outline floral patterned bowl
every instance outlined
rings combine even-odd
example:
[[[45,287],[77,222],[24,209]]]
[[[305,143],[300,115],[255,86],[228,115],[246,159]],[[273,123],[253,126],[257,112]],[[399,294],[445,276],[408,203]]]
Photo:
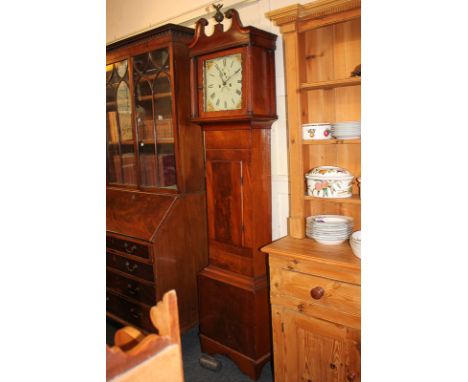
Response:
[[[332,138],[331,127],[331,123],[312,123],[308,124],[303,124],[302,127],[303,140],[324,140]]]
[[[311,196],[326,198],[347,198],[352,196],[352,183],[354,176],[347,170],[339,167],[331,166],[321,166],[313,169],[305,175],[307,182],[307,194]]]

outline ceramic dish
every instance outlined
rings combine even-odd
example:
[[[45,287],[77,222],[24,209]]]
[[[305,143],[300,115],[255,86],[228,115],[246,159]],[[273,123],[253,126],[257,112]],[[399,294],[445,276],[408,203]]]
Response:
[[[313,123],[307,124],[302,125],[302,132],[303,140],[324,140],[332,138],[331,129],[331,124],[327,123]]]
[[[360,121],[351,121],[347,122],[338,122],[333,124],[331,130],[333,137],[337,139],[359,139],[361,135],[361,130]]]
[[[352,248],[353,254],[359,258],[361,258],[360,250],[361,248],[361,231],[355,231],[351,236],[349,240],[351,248]]]
[[[306,217],[306,236],[313,239],[322,244],[329,245],[337,245],[346,241],[352,232],[352,229],[354,222],[353,218],[341,215],[318,215],[314,216]]]
[[[329,166],[321,166],[313,169],[305,176],[307,180],[307,195],[323,198],[348,198],[352,196],[352,187],[353,175],[347,170],[339,167]]]

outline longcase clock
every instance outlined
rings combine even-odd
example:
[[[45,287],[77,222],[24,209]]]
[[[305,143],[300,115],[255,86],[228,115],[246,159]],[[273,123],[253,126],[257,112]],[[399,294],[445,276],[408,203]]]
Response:
[[[202,351],[211,354],[218,353],[228,355],[244,373],[255,379],[259,377],[262,367],[270,358],[270,327],[265,256],[259,249],[271,241],[271,196],[270,133],[271,125],[276,119],[274,54],[276,35],[251,27],[242,27],[237,11],[231,9],[224,14],[232,20],[231,28],[224,32],[222,21],[224,16],[218,9],[213,35],[205,35],[206,19],[197,21],[195,36],[189,46],[189,54],[191,58],[191,90],[192,122],[201,125],[204,133],[206,169],[207,207],[209,242],[209,265],[198,274],[199,295],[200,337]]]

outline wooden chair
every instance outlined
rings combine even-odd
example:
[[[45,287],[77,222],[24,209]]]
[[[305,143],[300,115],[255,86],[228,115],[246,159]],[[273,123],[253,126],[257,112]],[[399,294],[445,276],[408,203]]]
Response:
[[[115,346],[110,347],[106,344],[106,380],[114,382],[165,382],[169,381],[178,382],[184,382],[182,359],[176,291],[172,290],[163,295],[163,300],[150,309],[150,318],[152,323],[158,330],[158,334],[150,334],[145,336],[142,332],[135,328],[128,326],[118,330],[115,335]]]

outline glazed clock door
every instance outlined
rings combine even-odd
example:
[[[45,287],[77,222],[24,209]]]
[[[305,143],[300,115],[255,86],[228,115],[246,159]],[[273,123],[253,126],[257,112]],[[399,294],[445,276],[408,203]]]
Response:
[[[318,319],[286,309],[284,309],[282,318],[283,326],[283,349],[284,358],[283,362],[285,381],[291,382],[302,381],[339,382],[351,381],[360,382],[360,360],[359,331],[326,321]]]
[[[217,52],[205,55],[200,58],[198,69],[197,80],[200,85],[197,89],[198,93],[199,107],[198,113],[200,117],[205,117],[212,118],[229,116],[231,117],[245,115],[247,110],[249,95],[247,83],[250,75],[250,68],[246,62],[247,56],[245,48],[235,48],[221,53]]]
[[[232,55],[223,56],[204,61],[204,81],[203,86],[204,110],[209,112],[227,110],[236,110],[242,108],[242,56],[240,52]]]
[[[234,160],[220,157],[218,158],[207,159],[206,166],[208,219],[209,237],[210,241],[214,241],[231,246],[241,247],[245,246],[244,229],[243,198],[244,192],[243,186],[244,164],[241,158]]]

